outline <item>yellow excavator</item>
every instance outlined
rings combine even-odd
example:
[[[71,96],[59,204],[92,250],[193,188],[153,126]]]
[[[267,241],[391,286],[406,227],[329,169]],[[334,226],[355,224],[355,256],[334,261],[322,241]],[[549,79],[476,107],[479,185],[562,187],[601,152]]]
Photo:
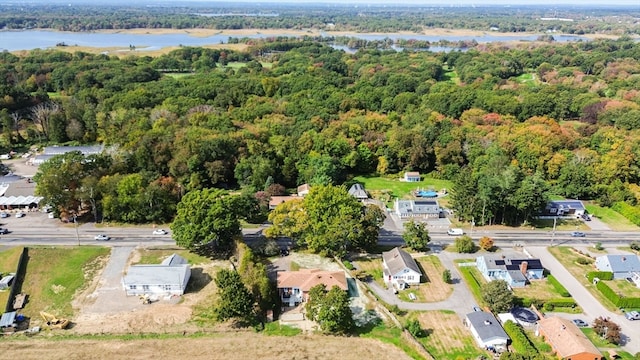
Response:
[[[42,311],[41,310],[40,314],[42,318],[46,323],[47,326],[51,329],[63,329],[67,328],[70,322],[68,319],[58,318],[55,315]]]

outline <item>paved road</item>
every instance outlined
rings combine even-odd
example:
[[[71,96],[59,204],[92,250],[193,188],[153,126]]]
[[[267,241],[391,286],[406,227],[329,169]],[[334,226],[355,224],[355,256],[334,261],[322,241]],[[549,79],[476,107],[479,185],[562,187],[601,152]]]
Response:
[[[532,256],[540,259],[544,265],[555,277],[559,279],[583,310],[587,319],[590,323],[596,318],[601,316],[610,318],[614,322],[621,326],[622,332],[627,338],[627,342],[623,348],[627,351],[633,354],[640,352],[640,323],[627,320],[623,315],[613,313],[604,308],[579,281],[572,276],[569,272],[554,256],[549,253],[545,247],[526,247]]]

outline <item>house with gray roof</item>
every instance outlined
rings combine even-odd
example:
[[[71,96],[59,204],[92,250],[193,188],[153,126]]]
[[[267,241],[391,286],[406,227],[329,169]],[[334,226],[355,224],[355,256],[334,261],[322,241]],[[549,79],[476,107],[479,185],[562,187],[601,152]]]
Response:
[[[474,338],[480,347],[487,349],[490,348],[494,348],[497,350],[506,350],[508,344],[511,339],[510,339],[497,319],[491,313],[482,311],[476,311],[466,315],[464,323],[470,330]]]
[[[584,215],[586,211],[586,209],[582,201],[576,200],[551,200],[546,206],[541,215],[546,216],[573,217],[580,217]]]
[[[612,272],[614,279],[619,279],[632,278],[634,274],[640,272],[640,260],[638,256],[634,255],[603,255],[596,258],[595,264],[596,268],[600,271]]]
[[[189,263],[185,259],[176,254],[172,254],[160,264],[152,264],[136,265],[130,266],[126,273],[122,279],[122,285],[127,295],[183,295],[191,274]]]
[[[369,197],[362,184],[356,183],[352,185],[348,191],[350,195],[354,196],[356,199],[360,200],[364,200],[369,198]]]
[[[529,280],[542,279],[544,270],[540,260],[531,258],[521,259],[516,259],[501,257],[480,256],[476,258],[476,265],[480,271],[488,281],[497,280],[504,280],[512,287],[524,287]]]
[[[410,254],[397,247],[382,254],[383,260],[383,276],[384,280],[387,285],[394,286],[399,289],[403,289],[408,285],[415,285],[420,283],[422,273],[416,262]]]
[[[442,211],[437,200],[433,199],[420,199],[404,200],[396,199],[394,205],[394,212],[401,218],[410,218],[414,217],[431,218],[439,218]]]

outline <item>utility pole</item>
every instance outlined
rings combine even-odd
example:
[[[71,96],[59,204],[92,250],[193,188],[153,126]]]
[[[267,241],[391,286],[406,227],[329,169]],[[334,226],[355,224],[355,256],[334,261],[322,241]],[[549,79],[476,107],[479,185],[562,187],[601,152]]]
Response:
[[[555,235],[557,219],[557,217],[554,217],[553,221],[554,220],[552,233],[551,242],[551,246],[553,246]]]
[[[80,245],[80,240],[78,231],[77,216],[78,215],[74,214],[74,221],[76,236],[78,244],[79,247]]]

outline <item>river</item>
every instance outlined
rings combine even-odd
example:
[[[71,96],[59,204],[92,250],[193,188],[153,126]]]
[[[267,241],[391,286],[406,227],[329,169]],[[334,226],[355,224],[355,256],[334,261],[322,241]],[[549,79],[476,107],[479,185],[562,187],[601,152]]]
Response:
[[[82,46],[104,48],[113,47],[129,48],[129,46],[135,46],[137,50],[155,50],[166,47],[179,46],[201,46],[224,43],[228,42],[230,35],[220,33],[205,37],[190,35],[186,29],[183,33],[134,33],[120,32],[116,33],[98,32],[62,32],[46,30],[22,30],[20,31],[0,31],[0,51],[11,51],[54,48],[56,44],[63,43],[70,46]],[[387,38],[394,40],[401,39],[411,39],[427,41],[434,43],[443,40],[453,42],[474,40],[479,43],[525,41],[535,41],[539,35],[523,34],[502,34],[486,33],[476,36],[444,35],[394,34],[371,34],[353,33],[339,35],[368,40],[381,40]],[[235,37],[260,38],[281,36],[298,37],[300,33],[288,33],[284,29],[281,33],[274,34],[273,30],[266,34],[262,34],[258,32],[248,35]],[[589,41],[586,37],[553,34],[557,42],[582,41]],[[331,33],[321,33],[322,36],[336,36]]]

